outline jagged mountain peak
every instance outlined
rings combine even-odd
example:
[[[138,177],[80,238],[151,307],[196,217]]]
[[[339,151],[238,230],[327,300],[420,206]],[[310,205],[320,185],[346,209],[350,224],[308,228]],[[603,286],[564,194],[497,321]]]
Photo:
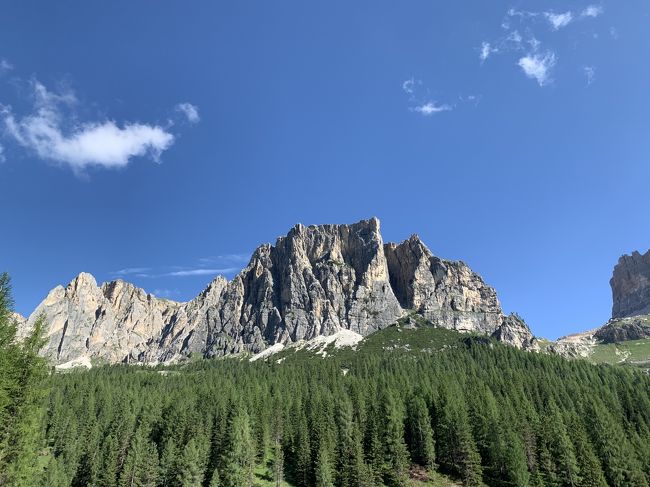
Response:
[[[97,282],[95,278],[91,273],[85,272],[80,272],[68,285],[66,289],[75,292],[89,288],[98,288]]]
[[[264,243],[256,249],[246,267],[230,281],[218,276],[195,298],[185,304],[161,299],[125,281],[115,280],[98,286],[92,274],[82,273],[65,288],[56,288],[31,316],[29,322],[41,311],[48,317],[48,342],[44,353],[60,364],[76,360],[134,361],[148,363],[173,361],[193,353],[211,357],[247,351],[257,353],[274,344],[287,344],[347,330],[364,336],[390,325],[405,316],[414,313],[436,326],[492,335],[521,347],[533,346],[532,335],[524,323],[504,316],[494,290],[462,262],[445,261],[433,255],[416,234],[400,244],[383,243],[378,218],[373,218],[348,225],[296,225],[273,245]]]

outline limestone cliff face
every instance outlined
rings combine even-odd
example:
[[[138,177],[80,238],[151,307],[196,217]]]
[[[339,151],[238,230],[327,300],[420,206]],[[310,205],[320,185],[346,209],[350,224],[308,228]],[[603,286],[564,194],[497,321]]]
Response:
[[[121,281],[115,281],[98,286],[93,276],[82,272],[65,288],[58,286],[53,289],[27,320],[26,329],[32,329],[35,321],[43,313],[47,323],[46,333],[47,343],[43,354],[56,363],[64,363],[82,357],[97,358],[109,362],[132,361],[146,361],[154,338],[159,335],[171,318],[182,306],[178,303],[159,299],[132,285]]]
[[[206,356],[222,356],[246,351],[256,353],[276,343],[285,344],[347,330],[366,335],[391,325],[408,312],[416,312],[436,326],[485,334],[522,348],[534,348],[534,339],[524,322],[503,315],[495,291],[463,263],[446,261],[432,255],[417,236],[399,244],[383,244],[378,219],[372,219],[349,225],[295,226],[286,236],[278,239],[275,245],[264,244],[255,251],[248,265],[231,282],[219,276],[198,296],[190,302],[180,303],[158,298],[128,283],[115,281],[98,286],[91,275],[82,273],[67,286],[54,288],[21,328],[27,331],[41,313],[46,315],[48,342],[43,353],[60,365],[83,357],[111,362],[119,361],[149,363],[173,361],[194,353]]]
[[[390,272],[391,284],[402,307],[416,311],[435,325],[462,331],[474,331],[489,334],[493,334],[503,321],[503,314],[495,290],[484,283],[483,279],[462,262],[446,261],[434,256],[417,236],[413,236],[401,244],[390,243],[384,247]]]
[[[636,251],[629,255],[622,255],[614,269],[613,276],[610,282],[613,298],[612,318],[621,318],[646,314],[650,314],[650,251],[643,255]]]

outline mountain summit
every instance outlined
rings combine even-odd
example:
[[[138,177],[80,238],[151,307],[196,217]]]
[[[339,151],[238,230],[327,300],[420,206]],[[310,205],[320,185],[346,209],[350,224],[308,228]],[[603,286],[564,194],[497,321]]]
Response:
[[[285,344],[350,330],[364,336],[404,319],[455,330],[489,335],[520,348],[533,348],[537,345],[528,327],[516,316],[504,316],[495,291],[464,263],[444,260],[434,256],[416,235],[401,243],[382,243],[379,219],[374,218],[349,225],[294,226],[286,236],[278,238],[275,245],[265,244],[257,248],[246,267],[231,282],[219,276],[197,297],[185,304],[158,298],[133,285],[120,280],[98,285],[92,275],[83,272],[66,287],[59,286],[53,289],[22,326],[26,331],[43,312],[47,320],[47,344],[42,352],[57,364],[72,364],[97,359],[108,362],[130,362],[151,363],[175,361],[194,353],[209,357],[248,352],[257,353],[275,344]]]

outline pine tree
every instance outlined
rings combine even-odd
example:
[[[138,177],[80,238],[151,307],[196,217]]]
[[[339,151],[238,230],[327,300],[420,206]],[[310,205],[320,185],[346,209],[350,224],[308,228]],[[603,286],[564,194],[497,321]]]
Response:
[[[273,456],[272,460],[273,480],[276,487],[280,487],[284,479],[284,453],[282,445],[282,439],[280,431],[280,427],[274,436],[273,445]]]
[[[324,442],[321,442],[318,452],[316,464],[315,481],[315,487],[334,487],[334,477],[330,455],[327,447]]]
[[[435,442],[429,412],[423,399],[419,396],[412,396],[409,402],[407,410],[407,437],[412,459],[417,463],[431,470],[435,468]]]
[[[395,399],[391,393],[387,392],[383,397],[383,416],[384,424],[382,441],[384,449],[384,470],[383,475],[385,483],[390,487],[395,487],[404,485],[408,477],[409,459],[408,451],[404,439],[404,423],[402,414]]]
[[[219,473],[217,468],[215,468],[212,473],[210,478],[210,482],[208,487],[221,487],[221,482]]]
[[[294,437],[292,444],[292,452],[291,459],[293,466],[293,477],[298,486],[306,487],[311,484],[311,446],[307,421],[304,409],[302,408],[295,410],[297,422]]]
[[[44,478],[45,484],[49,487],[68,487],[70,484],[70,480],[67,475],[61,459],[53,457],[49,461],[45,471]]]
[[[102,447],[99,460],[100,464],[98,475],[98,477],[94,483],[94,487],[116,487],[117,483],[118,457],[118,444],[114,434],[109,434],[104,441]]]
[[[338,480],[337,484],[343,487],[353,487],[369,485],[373,485],[372,481],[372,477],[364,463],[361,436],[358,426],[354,420],[353,414],[352,405],[348,398],[344,396],[339,400],[337,419],[339,435],[338,466]]]
[[[579,469],[574,450],[561,414],[556,404],[552,401],[548,406],[548,413],[544,419],[546,423],[549,440],[550,451],[554,461],[561,485],[569,487],[574,487],[580,485]]]
[[[12,315],[13,303],[9,276],[4,272],[0,277],[0,485],[6,485],[30,487],[38,483],[39,469],[36,463],[38,456],[37,452],[43,445],[41,424],[44,412],[43,403],[46,393],[45,379],[47,375],[46,361],[37,354],[44,344],[43,334],[44,320],[42,316],[37,319],[29,335],[21,342],[16,341],[16,325]]]
[[[159,466],[158,453],[154,443],[147,438],[144,428],[138,428],[131,442],[120,476],[118,484],[121,487],[156,487],[159,477]]]
[[[594,445],[602,462],[605,475],[608,484],[614,487],[632,486],[647,487],[648,483],[636,458],[635,453],[627,439],[623,429],[618,422],[613,419],[610,412],[594,400],[591,405],[589,418],[591,423],[590,431],[592,432]]]
[[[248,413],[242,408],[238,408],[229,421],[228,434],[227,450],[223,460],[222,477],[223,485],[227,487],[250,487],[253,483],[253,473],[255,458],[255,449],[252,437]]]
[[[201,487],[204,477],[204,463],[200,451],[194,438],[192,438],[185,446],[180,460],[178,464],[177,482],[180,487]]]
[[[592,445],[580,420],[576,416],[571,423],[571,430],[576,457],[581,474],[581,487],[607,487],[607,485],[600,462],[595,453]]]
[[[443,400],[440,409],[436,431],[439,435],[438,443],[441,454],[440,459],[446,467],[460,476],[463,481],[464,485],[472,487],[482,485],[482,475],[481,458],[471,431],[466,405],[461,392],[456,384],[447,384],[443,393]]]

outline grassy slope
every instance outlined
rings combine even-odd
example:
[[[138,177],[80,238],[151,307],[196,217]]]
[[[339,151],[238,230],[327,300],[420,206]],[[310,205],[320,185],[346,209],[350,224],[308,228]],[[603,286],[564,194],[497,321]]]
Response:
[[[595,346],[589,360],[596,363],[625,364],[646,367],[650,366],[650,339],[643,339],[609,344],[599,344]]]

